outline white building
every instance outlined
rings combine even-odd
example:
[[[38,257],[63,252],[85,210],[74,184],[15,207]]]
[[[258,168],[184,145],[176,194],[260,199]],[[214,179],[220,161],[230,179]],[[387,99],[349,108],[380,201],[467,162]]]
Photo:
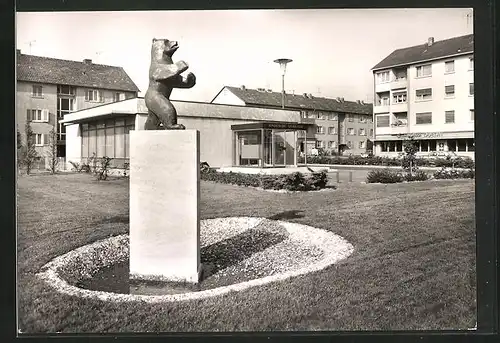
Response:
[[[397,156],[402,152],[403,140],[411,136],[419,142],[419,155],[423,157],[455,155],[474,158],[474,83],[473,34],[434,42],[434,37],[429,38],[426,44],[395,50],[372,69],[374,77],[374,136],[375,155],[392,157]]]

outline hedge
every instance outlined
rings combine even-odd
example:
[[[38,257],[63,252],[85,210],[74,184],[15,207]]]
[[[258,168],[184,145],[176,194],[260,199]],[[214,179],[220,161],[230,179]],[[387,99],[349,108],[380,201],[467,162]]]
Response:
[[[361,165],[384,166],[401,166],[402,161],[398,158],[394,158],[375,156],[370,157],[352,156],[347,157],[331,156],[307,156],[307,164],[323,164],[346,165]],[[418,158],[417,165],[423,167],[451,167],[468,169],[476,167],[474,161],[468,157],[459,157],[454,160],[450,158]],[[299,157],[299,163],[304,163],[304,157]]]
[[[259,187],[265,189],[296,191],[306,191],[317,190],[325,188],[328,181],[326,172],[324,171],[311,173],[307,175],[297,172],[291,174],[279,175],[246,174],[242,173],[226,172],[218,172],[213,169],[206,169],[201,171],[201,179],[207,181],[212,181],[220,183],[231,184],[242,186]]]

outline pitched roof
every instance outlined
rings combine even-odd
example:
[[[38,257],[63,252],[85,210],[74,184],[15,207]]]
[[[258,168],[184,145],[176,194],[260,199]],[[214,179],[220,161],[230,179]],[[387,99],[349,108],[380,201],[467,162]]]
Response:
[[[45,83],[97,88],[113,90],[130,91],[139,92],[138,88],[122,67],[111,66],[91,63],[73,61],[44,57],[22,54],[18,53],[17,58],[17,81],[24,81]]]
[[[390,67],[398,65],[406,65],[423,61],[441,58],[458,54],[473,53],[474,49],[473,45],[474,41],[473,34],[469,35],[461,36],[439,41],[436,41],[429,47],[427,43],[415,46],[399,49],[397,49],[372,68],[372,70]]]
[[[372,104],[364,103],[360,104],[354,101],[348,101],[340,102],[335,99],[320,97],[315,97],[310,98],[300,95],[285,94],[285,107],[288,109],[296,109],[341,112],[348,113],[367,114],[372,115]],[[253,89],[243,89],[239,87],[226,86],[222,88],[225,88],[229,90],[239,98],[247,105],[254,105],[270,107],[281,108],[282,104],[282,96],[281,92],[275,92],[261,91]],[[216,96],[212,102],[215,100]]]

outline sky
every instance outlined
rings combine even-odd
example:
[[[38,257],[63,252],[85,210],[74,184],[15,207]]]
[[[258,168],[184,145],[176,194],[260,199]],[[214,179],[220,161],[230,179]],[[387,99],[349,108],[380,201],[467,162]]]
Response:
[[[347,100],[373,101],[373,77],[371,68],[396,49],[422,44],[431,36],[435,41],[473,33],[472,19],[468,19],[467,14],[472,14],[472,9],[364,9],[256,10],[189,11],[59,12],[16,13],[16,47],[26,54],[80,61],[90,58],[96,63],[123,67],[141,91],[140,96],[147,90],[152,38],[165,38],[178,41],[180,47],[174,56],[174,61],[185,60],[197,78],[197,84],[192,89],[174,89],[170,99],[209,102],[225,86],[245,86],[249,88],[267,88],[281,92],[281,74],[279,66],[272,61],[278,58],[288,58],[294,60],[287,67],[285,78],[286,92],[305,93],[326,97],[343,97]]]

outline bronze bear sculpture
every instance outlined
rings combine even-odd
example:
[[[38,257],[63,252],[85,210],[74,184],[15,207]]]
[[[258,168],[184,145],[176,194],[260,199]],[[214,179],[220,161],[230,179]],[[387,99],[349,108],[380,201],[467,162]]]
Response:
[[[163,129],[170,130],[181,130],[185,129],[184,125],[177,123],[177,113],[175,108],[169,99],[173,88],[192,88],[196,83],[196,76],[192,73],[188,73],[184,78],[181,74],[188,69],[188,65],[185,61],[180,61],[173,63],[172,56],[179,47],[177,42],[166,39],[158,39],[154,38],[152,43],[151,54],[151,63],[149,71],[149,86],[145,96],[145,103],[148,110],[148,116],[144,128],[146,130],[159,130]]]

